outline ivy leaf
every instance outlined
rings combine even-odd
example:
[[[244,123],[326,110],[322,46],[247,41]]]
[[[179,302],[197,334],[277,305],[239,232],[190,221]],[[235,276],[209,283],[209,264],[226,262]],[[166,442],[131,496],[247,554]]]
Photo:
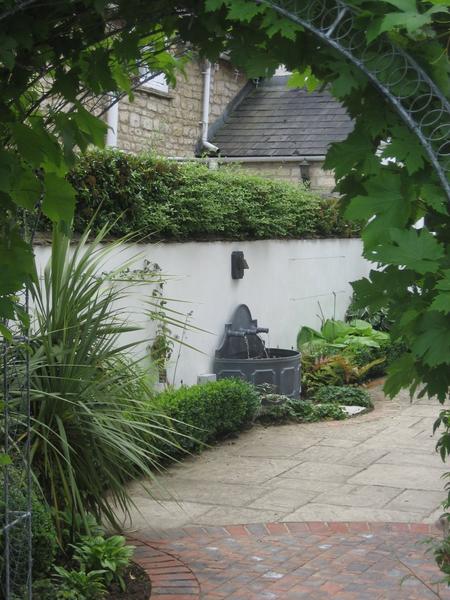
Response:
[[[71,184],[63,177],[55,173],[46,173],[44,179],[45,193],[42,208],[45,215],[55,222],[62,221],[68,223],[72,220],[75,204],[75,191]]]
[[[423,317],[415,340],[411,347],[413,354],[427,365],[433,367],[445,364],[450,364],[450,336],[447,334],[450,329],[450,317],[435,311],[425,313]]]
[[[444,255],[444,250],[441,244],[438,243],[433,235],[426,229],[419,230],[413,229],[406,230],[396,229],[390,229],[390,236],[392,243],[379,246],[372,251],[372,256],[379,262],[401,266],[415,271],[421,274],[434,273],[438,271],[440,266],[439,261]]]
[[[392,398],[398,394],[402,388],[411,387],[418,378],[413,355],[409,353],[405,353],[391,363],[387,370],[387,378],[383,388],[386,395]]]
[[[302,88],[306,87],[309,92],[315,91],[321,83],[319,79],[316,78],[312,72],[311,67],[307,66],[302,72],[295,70],[290,76],[287,83],[287,87],[292,89],[295,88]]]

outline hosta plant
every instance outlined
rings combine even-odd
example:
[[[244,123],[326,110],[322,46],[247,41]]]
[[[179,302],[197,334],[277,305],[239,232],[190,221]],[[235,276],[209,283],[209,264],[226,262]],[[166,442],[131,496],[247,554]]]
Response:
[[[319,350],[331,347],[341,351],[350,350],[355,347],[364,347],[379,348],[381,344],[389,341],[389,334],[375,329],[366,321],[356,319],[348,323],[339,320],[327,319],[323,322],[320,332],[304,325],[300,330],[297,337],[297,345],[300,350]]]
[[[106,594],[106,589],[103,580],[104,571],[91,571],[86,573],[85,571],[70,570],[57,566],[55,569],[55,578],[58,582],[55,600],[102,600]]]
[[[103,577],[107,587],[116,581],[124,592],[125,588],[125,582],[123,576],[130,563],[133,554],[134,548],[127,545],[124,536],[115,535],[107,538],[101,536],[87,537],[77,545],[73,546],[74,550],[73,558],[78,562],[82,570],[88,571],[103,571]]]

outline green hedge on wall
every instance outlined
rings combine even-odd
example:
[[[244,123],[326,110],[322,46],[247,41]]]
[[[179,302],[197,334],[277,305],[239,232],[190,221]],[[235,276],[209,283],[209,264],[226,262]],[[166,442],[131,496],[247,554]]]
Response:
[[[172,240],[177,241],[215,239],[234,240],[283,238],[351,237],[358,234],[356,229],[341,218],[336,200],[323,198],[299,185],[269,180],[247,173],[241,169],[222,167],[216,171],[208,169],[206,165],[195,163],[179,163],[147,155],[131,155],[116,151],[94,151],[81,157],[68,177],[77,192],[75,230],[81,232],[89,220],[96,214],[94,222],[96,227],[118,219],[111,232],[117,236],[138,231],[143,238],[149,236],[153,240]]]

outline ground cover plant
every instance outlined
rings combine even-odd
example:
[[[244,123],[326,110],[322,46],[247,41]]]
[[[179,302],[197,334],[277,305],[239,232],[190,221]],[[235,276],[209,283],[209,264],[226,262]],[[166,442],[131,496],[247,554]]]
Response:
[[[373,408],[373,403],[368,392],[360,387],[348,386],[349,385],[341,386],[325,385],[318,388],[314,393],[313,402],[322,404],[329,403],[335,403],[348,406],[361,406],[367,408]]]
[[[84,527],[80,521],[80,515],[75,514],[61,513],[58,518],[63,524],[66,533],[55,560],[47,562],[45,573],[33,580],[33,596],[42,600],[96,600],[134,597],[143,600],[149,597],[150,585],[148,579],[138,567],[132,563],[134,548],[126,544],[125,537],[118,535],[106,536],[104,531],[91,514],[87,514],[88,528]],[[126,589],[131,584],[138,596],[127,596]]]
[[[247,173],[241,169],[225,167],[211,171],[206,165],[191,163],[179,163],[150,155],[131,155],[112,150],[89,152],[79,158],[67,177],[76,193],[75,231],[83,231],[90,219],[94,229],[102,227],[107,222],[115,221],[110,233],[121,236],[136,231],[152,240],[258,239],[285,238],[350,237],[358,234],[358,227],[347,222],[341,217],[337,200],[333,198],[324,198],[299,184],[275,181]]]

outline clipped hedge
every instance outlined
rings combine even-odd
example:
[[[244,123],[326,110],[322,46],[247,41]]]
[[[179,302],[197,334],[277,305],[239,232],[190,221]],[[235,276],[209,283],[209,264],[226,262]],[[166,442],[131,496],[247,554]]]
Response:
[[[165,391],[155,397],[152,401],[163,414],[173,419],[171,423],[180,434],[173,437],[174,443],[179,446],[179,451],[173,446],[157,443],[161,451],[170,456],[174,456],[183,451],[193,452],[203,448],[205,444],[212,442],[225,436],[239,431],[252,421],[260,404],[259,396],[255,388],[245,381],[234,379],[224,379],[219,381],[205,384]]]
[[[148,155],[130,155],[116,150],[93,151],[80,157],[69,178],[77,193],[77,206],[74,226],[77,232],[83,231],[88,221],[93,218],[96,229],[116,219],[112,232],[116,236],[137,232],[144,238],[179,241],[220,239],[227,240],[242,240],[288,238],[352,237],[357,234],[356,228],[341,218],[337,201],[306,190],[303,186],[271,180],[245,173],[242,169],[223,167],[215,171],[208,169],[206,165],[195,163],[180,163]]]

